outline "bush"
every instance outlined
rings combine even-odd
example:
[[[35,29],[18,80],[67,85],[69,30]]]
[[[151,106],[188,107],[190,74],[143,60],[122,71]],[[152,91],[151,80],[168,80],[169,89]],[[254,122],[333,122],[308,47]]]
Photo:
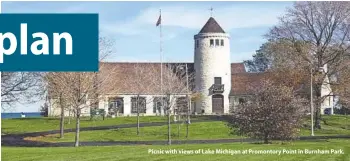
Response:
[[[302,124],[302,118],[305,114],[305,109],[307,109],[307,105],[306,101],[297,97],[293,91],[293,89],[285,86],[279,85],[274,86],[268,82],[265,82],[264,85],[256,90],[254,96],[249,99],[247,103],[242,103],[234,112],[229,122],[228,126],[231,127],[234,133],[238,133],[242,135],[246,135],[250,137],[264,140],[264,143],[269,143],[270,139],[291,140],[298,136],[299,129]]]

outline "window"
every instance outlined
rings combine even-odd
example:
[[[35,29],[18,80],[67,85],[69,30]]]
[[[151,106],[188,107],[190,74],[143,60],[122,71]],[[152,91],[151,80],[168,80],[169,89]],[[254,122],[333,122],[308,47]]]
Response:
[[[134,97],[132,98],[131,99],[131,113],[137,113],[137,109],[139,109],[139,113],[146,113],[146,99],[145,97],[141,97],[137,98],[138,97]],[[138,98],[138,102],[137,100]]]
[[[212,39],[210,39],[210,46],[214,46],[214,40]]]
[[[188,108],[188,104],[187,97],[178,97],[176,100],[176,108],[178,112],[183,113],[187,112]]]
[[[221,39],[221,46],[224,46],[224,41],[225,40]]]
[[[220,40],[219,39],[215,39],[215,44],[216,46],[220,46],[220,43],[219,45]]]
[[[196,40],[195,44],[195,48],[198,48],[199,46],[199,40]]]
[[[119,113],[123,113],[123,108],[124,110],[123,105],[124,105],[123,98],[119,98],[119,97],[117,98],[110,98],[109,101],[109,105],[108,112],[111,114],[118,112]]]
[[[161,113],[161,110],[164,109],[163,103],[164,105],[166,101],[165,97],[156,97],[153,99],[153,113]],[[163,100],[161,99],[163,98]]]
[[[214,84],[222,84],[222,82],[221,77],[214,77]]]
[[[79,100],[81,104],[86,104],[87,102],[87,95],[83,95],[85,94],[81,95],[84,96],[79,99],[81,100]]]

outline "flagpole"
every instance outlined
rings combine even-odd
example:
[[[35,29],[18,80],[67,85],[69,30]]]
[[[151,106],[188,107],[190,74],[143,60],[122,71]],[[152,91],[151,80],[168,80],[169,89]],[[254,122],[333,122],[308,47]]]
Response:
[[[163,60],[162,49],[162,30],[161,15],[161,9],[159,10],[160,16],[160,25],[159,23],[160,27],[159,25],[160,37],[160,53],[161,69],[161,94],[162,106],[164,109],[164,105],[163,92],[163,66],[162,68],[163,64]],[[162,111],[164,111],[163,109]]]

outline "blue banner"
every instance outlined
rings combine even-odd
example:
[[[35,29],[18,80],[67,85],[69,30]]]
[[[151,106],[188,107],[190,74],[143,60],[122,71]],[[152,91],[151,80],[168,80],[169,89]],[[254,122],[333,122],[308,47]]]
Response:
[[[98,14],[0,14],[0,71],[98,71],[99,39]]]

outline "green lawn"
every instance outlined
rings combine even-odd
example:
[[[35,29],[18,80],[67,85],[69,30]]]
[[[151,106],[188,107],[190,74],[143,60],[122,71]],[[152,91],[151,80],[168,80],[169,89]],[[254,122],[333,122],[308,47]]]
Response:
[[[108,141],[145,140],[167,140],[167,126],[156,126],[154,127],[141,127],[139,137],[136,133],[137,128],[133,128],[115,129],[109,130],[87,131],[82,131],[80,135],[80,141]],[[207,139],[230,138],[239,138],[240,136],[230,134],[230,130],[223,121],[214,121],[210,122],[192,123],[189,127],[189,139]],[[44,137],[40,137],[34,138],[34,140],[37,140],[49,142],[73,142],[74,140],[75,132],[65,133],[65,138],[61,139],[58,138],[59,134],[51,135]],[[171,126],[172,138],[178,140],[182,140],[186,139],[186,124],[180,124],[180,137],[178,137],[178,126],[174,124]],[[26,138],[32,140],[33,138]]]
[[[244,143],[218,144],[207,144],[175,145],[169,146],[165,145],[123,146],[91,147],[82,147],[76,148],[72,147],[56,148],[18,148],[2,147],[2,160],[5,161],[82,161],[91,161],[96,160],[110,161],[121,160],[125,161],[134,160],[161,161],[163,160],[178,161],[184,160],[199,161],[207,160],[218,161],[247,160],[252,161],[268,161],[272,160],[287,161],[302,161],[306,160],[311,161],[346,161],[350,160],[350,140],[333,139],[335,140],[324,140],[303,142],[305,141],[299,141],[287,144],[273,144],[269,145]],[[344,154],[283,154],[279,155],[275,154],[237,154],[233,155],[227,154],[202,154],[179,154],[180,150],[186,150],[189,152],[194,152],[199,149],[208,150],[224,149],[231,150],[238,150],[242,152],[249,149],[254,150],[300,150],[304,151],[305,149],[314,150],[324,150],[339,149],[343,150]],[[178,152],[177,154],[150,154],[147,152],[151,149],[161,150],[174,149]]]
[[[322,116],[322,117],[324,121],[321,121],[321,125],[322,129],[320,130],[315,129],[315,135],[350,135],[350,116],[338,115],[333,115],[331,116]],[[301,135],[310,135],[311,133],[311,123],[309,118],[307,118],[306,120],[305,118],[304,125],[305,127],[301,129]]]
[[[18,118],[14,119],[2,119],[1,122],[1,126],[2,132],[3,134],[18,133],[35,132],[53,130],[58,130],[59,128],[59,122],[60,122],[59,118]],[[90,118],[82,118],[81,123],[81,127],[88,127],[103,126],[123,124],[135,124],[136,122],[136,117],[120,117],[118,118],[107,118],[104,120],[101,119],[97,120],[91,120],[90,122]],[[165,122],[167,118],[158,116],[159,117],[153,116],[147,116],[143,117],[140,117],[140,122]],[[67,118],[66,120],[65,129],[74,128],[75,128],[75,121],[76,120],[72,119],[70,124],[67,124],[68,120]]]
[[[140,127],[140,136],[136,135],[136,128],[115,129],[109,130],[87,131],[82,131],[80,137],[80,141],[123,141],[130,140],[134,141],[145,140],[167,140],[167,126],[157,126],[155,127]],[[189,126],[189,140],[210,139],[242,138],[242,136],[235,135],[230,133],[230,129],[227,127],[225,122],[219,121],[215,121],[211,122],[207,122],[193,123]],[[324,116],[325,122],[322,122],[322,130],[315,130],[315,135],[350,135],[350,130],[349,126],[350,122],[349,116]],[[59,139],[59,134],[44,136],[46,137],[27,138],[25,139],[33,140],[37,140],[49,142],[74,142],[75,133],[73,132],[71,133],[66,133],[64,139]],[[180,124],[180,137],[178,137],[177,125],[172,125],[171,128],[172,135],[172,139],[177,140],[185,140],[186,128],[186,124]],[[306,118],[305,123],[305,127],[301,129],[300,136],[310,136],[310,131],[308,125],[309,122]]]

